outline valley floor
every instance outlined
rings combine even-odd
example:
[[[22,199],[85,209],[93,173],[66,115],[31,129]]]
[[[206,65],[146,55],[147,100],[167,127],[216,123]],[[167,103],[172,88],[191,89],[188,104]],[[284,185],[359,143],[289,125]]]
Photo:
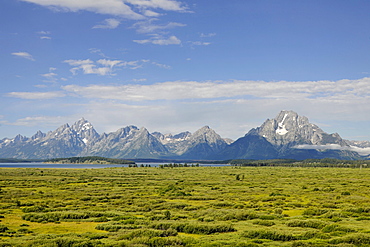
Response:
[[[170,168],[148,167],[126,167],[122,168],[88,169],[76,169],[6,168],[0,169],[0,246],[152,246],[293,246],[370,246],[370,169],[269,167],[180,167]]]

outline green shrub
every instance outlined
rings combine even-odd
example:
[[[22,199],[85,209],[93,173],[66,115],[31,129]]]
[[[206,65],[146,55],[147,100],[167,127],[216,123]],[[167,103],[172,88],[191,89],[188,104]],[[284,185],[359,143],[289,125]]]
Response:
[[[309,216],[319,216],[324,214],[328,212],[329,211],[325,209],[313,208],[309,208],[305,210],[304,210],[302,214],[302,215]]]
[[[272,226],[276,224],[272,221],[260,220],[256,220],[258,221],[254,221],[253,224],[265,226]]]
[[[215,233],[230,232],[237,231],[231,225],[227,225],[223,224],[215,225],[193,224],[187,223],[160,223],[156,224],[152,224],[151,227],[155,229],[157,229],[166,230],[171,228],[176,230],[178,232],[182,232],[192,234],[203,234],[207,235]]]
[[[254,239],[267,239],[275,241],[289,241],[296,240],[296,237],[289,233],[279,232],[275,231],[263,230],[254,230],[252,231],[247,231],[241,234],[242,238],[243,237]]]
[[[71,211],[68,211],[64,212],[59,212],[37,213],[28,213],[22,216],[22,219],[27,221],[34,222],[56,222],[64,220],[79,220],[86,219],[94,217],[108,217],[115,216],[115,215],[110,213],[94,212],[85,212]]]
[[[21,210],[25,213],[38,212],[45,212],[47,211],[47,207],[38,205],[35,206],[25,207]]]
[[[321,229],[327,225],[325,222],[317,220],[294,220],[286,223],[287,226],[291,227],[295,227],[310,228]]]
[[[322,232],[326,233],[337,232],[335,231],[348,232],[346,233],[351,232],[355,232],[355,230],[347,227],[341,226],[337,224],[330,224],[332,225],[328,225],[323,228],[322,227]]]
[[[369,246],[370,244],[370,237],[369,235],[361,234],[351,234],[353,235],[349,235],[342,237],[330,240],[329,243],[332,244],[337,244],[344,243],[353,244],[357,246]]]
[[[120,237],[120,239],[126,239],[131,240],[135,238],[146,237],[150,238],[157,237],[161,237],[164,231],[159,230],[145,229],[141,229],[139,230],[135,230],[131,232]]]

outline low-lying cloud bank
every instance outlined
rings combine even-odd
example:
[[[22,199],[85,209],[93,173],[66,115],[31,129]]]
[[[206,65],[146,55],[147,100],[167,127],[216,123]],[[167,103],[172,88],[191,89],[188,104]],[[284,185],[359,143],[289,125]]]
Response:
[[[341,146],[338,144],[329,144],[325,145],[298,145],[293,148],[300,149],[306,149],[325,150],[344,150],[357,152],[359,154],[363,156],[370,155],[370,147],[360,148],[362,147],[350,146]]]

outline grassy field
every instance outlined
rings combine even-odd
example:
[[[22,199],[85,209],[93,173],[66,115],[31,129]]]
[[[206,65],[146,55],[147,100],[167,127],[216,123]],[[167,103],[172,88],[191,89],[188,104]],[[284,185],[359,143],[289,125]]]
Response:
[[[0,246],[41,246],[45,247],[84,246],[205,246],[293,246],[370,246],[370,169],[273,167],[186,167],[166,168],[144,167],[89,169],[20,169],[4,168],[0,170]]]

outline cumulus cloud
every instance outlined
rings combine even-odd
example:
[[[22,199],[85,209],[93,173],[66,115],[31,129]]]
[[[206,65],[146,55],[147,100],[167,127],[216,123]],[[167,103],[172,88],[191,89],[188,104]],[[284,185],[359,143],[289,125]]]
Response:
[[[157,66],[163,68],[169,69],[170,66],[150,61],[145,59],[132,61],[112,60],[108,59],[100,59],[96,61],[93,61],[89,59],[81,60],[75,60],[72,59],[63,61],[71,66],[72,66],[71,72],[76,75],[78,71],[82,71],[84,75],[85,74],[95,74],[103,76],[108,75],[113,76],[117,74],[114,74],[116,68],[121,68],[134,70],[137,69],[142,68],[144,64],[148,64],[149,63]]]
[[[76,1],[66,0],[22,0],[22,1],[36,4],[52,8],[59,11],[66,11],[75,12],[83,10],[97,13],[101,14],[105,14],[117,16],[121,16],[128,19],[142,19],[143,17],[142,15],[135,12],[131,9],[132,8],[120,0],[107,0],[103,1],[99,0],[80,0]]]
[[[70,70],[75,76],[77,73],[77,71],[82,70],[84,74],[95,74],[103,76],[108,75],[113,75],[113,70],[116,65],[121,63],[123,61],[117,60],[110,60],[102,59],[97,61],[96,65],[92,60],[88,59],[84,60],[74,60],[70,59],[72,60],[65,60],[64,62],[74,67]]]
[[[120,21],[119,20],[110,18],[111,19],[105,19],[102,24],[96,25],[92,28],[95,29],[113,29],[117,28],[120,24]]]
[[[32,55],[27,52],[15,52],[13,53],[12,54],[12,55],[20,57],[33,61],[35,61],[35,60]]]
[[[83,10],[92,12],[100,14],[106,14],[115,16],[119,16],[124,18],[137,20],[145,18],[144,15],[138,13],[133,10],[133,8],[144,10],[144,14],[148,14],[153,16],[155,12],[147,12],[147,9],[159,9],[167,11],[184,11],[188,8],[185,5],[178,1],[174,0],[103,0],[105,1],[97,0],[80,0],[76,1],[66,0],[20,0],[22,1],[40,5],[50,8],[57,11],[66,11],[75,12]]]
[[[7,94],[7,96],[12,97],[24,99],[40,100],[51,99],[56,98],[65,97],[65,96],[64,92],[59,91],[55,91],[53,92],[11,92]]]
[[[141,44],[145,44],[149,43],[157,45],[177,45],[181,44],[181,40],[179,39],[175,36],[170,36],[170,37],[166,39],[167,38],[157,37],[153,38],[144,40],[132,40],[136,43]]]

